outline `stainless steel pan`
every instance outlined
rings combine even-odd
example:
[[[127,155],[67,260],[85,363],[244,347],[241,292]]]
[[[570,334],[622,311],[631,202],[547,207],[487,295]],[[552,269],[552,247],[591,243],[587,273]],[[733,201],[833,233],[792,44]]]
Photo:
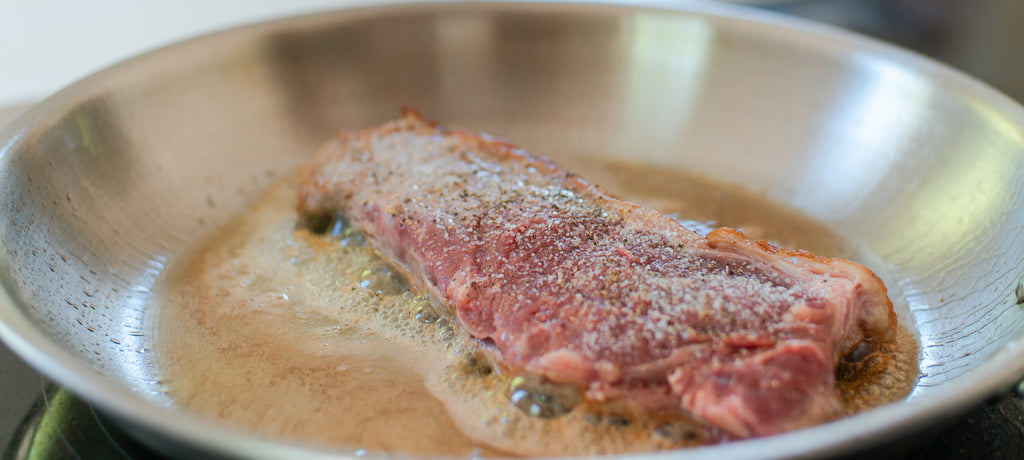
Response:
[[[763,194],[825,222],[861,246],[892,289],[902,321],[916,331],[922,344],[921,379],[909,400],[821,426],[774,437],[686,451],[695,458],[761,458],[835,454],[875,445],[928,427],[1015,383],[1024,373],[1023,263],[1024,109],[969,77],[910,53],[826,27],[732,7],[654,0],[640,3],[427,3],[376,5],[261,24],[188,41],[109,68],[62,91],[27,112],[0,135],[0,280],[0,332],[9,346],[38,369],[126,423],[143,439],[168,450],[246,457],[310,457],[352,453],[350,449],[325,451],[253,437],[178,411],[163,390],[153,323],[160,306],[148,303],[150,287],[189,244],[247,205],[269,183],[287,174],[336,129],[381,123],[409,104],[446,123],[502,134],[537,152],[557,157],[608,157],[695,172]]]

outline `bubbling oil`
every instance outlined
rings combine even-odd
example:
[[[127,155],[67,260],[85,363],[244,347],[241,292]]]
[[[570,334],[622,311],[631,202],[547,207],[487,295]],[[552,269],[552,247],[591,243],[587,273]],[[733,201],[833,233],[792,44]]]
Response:
[[[653,451],[706,443],[707,435],[696,424],[681,418],[636,417],[587,404],[574,389],[551,384],[536,376],[503,374],[461,333],[443,308],[410,290],[407,281],[341,220],[325,224],[321,235],[304,228],[294,210],[296,186],[288,181],[273,186],[259,202],[174,266],[155,291],[160,313],[157,335],[170,394],[183,409],[253,431],[270,438],[354,449],[435,456],[583,455]],[[726,214],[721,224],[741,227],[757,236],[831,256],[850,257],[856,254],[833,232],[809,219],[744,194],[677,174],[654,176],[650,169],[616,166],[616,177],[602,178],[616,194],[670,213],[697,217],[690,226]],[[915,341],[905,330],[897,343],[871,344],[855,352],[838,367],[837,376],[847,412],[852,413],[900,399],[910,392],[917,374]],[[747,209],[741,219],[706,207],[710,201],[730,210]]]

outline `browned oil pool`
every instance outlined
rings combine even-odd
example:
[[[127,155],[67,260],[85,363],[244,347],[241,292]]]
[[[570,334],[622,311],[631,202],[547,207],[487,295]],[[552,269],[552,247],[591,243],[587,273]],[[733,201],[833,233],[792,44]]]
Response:
[[[182,408],[278,439],[425,455],[486,456],[529,455],[577,455],[658,450],[701,443],[704,435],[695,427],[681,420],[642,420],[599,411],[578,402],[574,392],[497,372],[459,336],[457,328],[426,299],[417,295],[340,221],[322,236],[297,227],[294,184],[285,182],[272,187],[258,203],[193,250],[189,258],[173,263],[155,292],[160,314],[156,335],[169,392]],[[686,175],[615,163],[591,168],[583,174],[619,197],[692,219],[685,224],[698,227],[704,222],[739,227],[750,236],[828,256],[859,260],[858,253],[833,231],[790,210],[742,192]],[[917,376],[917,342],[905,332],[899,342],[840,366],[837,372],[847,411],[852,413],[900,399],[910,392]]]

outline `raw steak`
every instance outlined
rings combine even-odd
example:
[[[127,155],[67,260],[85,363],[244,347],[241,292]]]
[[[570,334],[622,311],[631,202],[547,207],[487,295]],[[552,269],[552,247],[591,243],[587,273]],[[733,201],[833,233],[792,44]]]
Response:
[[[531,371],[554,381],[579,385],[592,402],[621,404],[646,414],[685,412],[732,439],[768,435],[833,419],[842,412],[833,376],[836,360],[866,338],[893,338],[896,320],[881,280],[860,265],[748,239],[734,229],[722,228],[701,237],[653,210],[614,199],[596,187],[549,161],[488,135],[437,127],[408,110],[403,118],[372,129],[340,133],[301,169],[298,211],[315,219],[343,214],[387,255],[405,267],[417,284],[450,308],[466,332],[490,349],[501,366],[509,372]]]

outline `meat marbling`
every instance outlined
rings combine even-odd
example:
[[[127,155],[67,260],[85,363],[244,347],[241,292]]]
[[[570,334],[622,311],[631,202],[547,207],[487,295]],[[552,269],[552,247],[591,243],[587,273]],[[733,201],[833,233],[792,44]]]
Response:
[[[384,253],[407,268],[415,282],[449,308],[466,332],[490,349],[499,363],[510,372],[528,371],[581,387],[592,402],[615,402],[646,413],[685,412],[731,439],[768,435],[833,419],[842,412],[834,375],[836,360],[866,338],[892,339],[896,320],[883,283],[862,265],[748,239],[735,229],[719,228],[703,237],[651,209],[618,200],[549,161],[488,135],[435,126],[409,109],[402,118],[371,129],[340,133],[300,170],[299,214],[318,219],[343,214]]]

